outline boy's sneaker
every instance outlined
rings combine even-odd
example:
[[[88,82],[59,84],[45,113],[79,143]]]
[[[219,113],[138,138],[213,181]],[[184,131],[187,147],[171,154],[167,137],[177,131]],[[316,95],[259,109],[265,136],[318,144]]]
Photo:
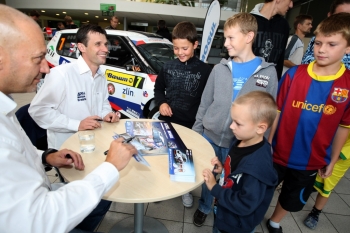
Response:
[[[309,228],[314,230],[316,227],[318,223],[318,218],[314,216],[309,214],[304,221],[304,224]]]
[[[193,219],[193,224],[198,227],[201,227],[204,223],[207,216],[208,215],[202,212],[201,212],[198,208],[194,214]]]
[[[187,193],[183,195],[182,196],[183,205],[186,207],[188,207],[188,208],[193,206],[193,198],[192,194],[188,193]]]
[[[279,228],[275,228],[270,225],[270,219],[268,219],[266,223],[267,228],[269,232],[270,233],[283,233],[281,225]]]

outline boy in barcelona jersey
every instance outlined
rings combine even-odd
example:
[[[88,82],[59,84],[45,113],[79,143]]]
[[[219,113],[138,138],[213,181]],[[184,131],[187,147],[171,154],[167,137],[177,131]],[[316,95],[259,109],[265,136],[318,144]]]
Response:
[[[273,139],[273,152],[274,166],[278,173],[279,182],[284,181],[278,201],[271,219],[266,222],[269,232],[282,232],[282,227],[278,224],[288,212],[296,212],[302,209],[311,194],[317,173],[323,178],[329,177],[332,173],[333,168],[339,157],[342,148],[349,134],[350,120],[350,101],[349,97],[350,83],[350,73],[341,61],[344,55],[350,53],[350,13],[340,13],[331,16],[320,23],[315,31],[314,56],[317,60],[307,65],[301,65],[290,68],[282,78],[279,84],[278,97],[277,95],[278,114],[269,139],[272,140],[273,131],[275,133]]]

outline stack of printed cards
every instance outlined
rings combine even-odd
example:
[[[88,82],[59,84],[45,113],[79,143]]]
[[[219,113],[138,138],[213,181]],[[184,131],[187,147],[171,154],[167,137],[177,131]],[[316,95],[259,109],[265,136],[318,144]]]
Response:
[[[185,182],[195,182],[195,172],[192,154],[192,150],[188,149],[184,150],[186,151],[182,151],[179,149],[169,149],[169,170],[170,178],[172,181]]]

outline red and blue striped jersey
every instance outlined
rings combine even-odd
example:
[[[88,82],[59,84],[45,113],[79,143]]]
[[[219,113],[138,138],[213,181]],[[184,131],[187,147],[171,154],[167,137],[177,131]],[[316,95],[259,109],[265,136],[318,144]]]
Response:
[[[319,169],[329,164],[331,157],[332,143],[336,132],[339,126],[350,127],[350,101],[349,97],[350,83],[350,71],[345,69],[344,64],[336,75],[328,76],[318,76],[312,72],[314,61],[308,65],[304,65],[296,66],[288,70],[279,83],[279,87],[277,99],[278,110],[280,111],[280,117],[273,142],[274,153],[273,154],[274,162],[283,166],[299,170],[314,170]]]

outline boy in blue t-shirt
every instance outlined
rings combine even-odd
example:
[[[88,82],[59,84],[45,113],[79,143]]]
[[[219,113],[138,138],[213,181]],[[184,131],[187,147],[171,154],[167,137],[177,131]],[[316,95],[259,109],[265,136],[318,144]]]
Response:
[[[224,45],[227,49],[230,56],[228,60],[224,59],[214,67],[210,75],[203,93],[196,117],[196,121],[192,129],[201,134],[210,142],[214,149],[216,155],[221,163],[224,163],[234,136],[229,127],[232,122],[230,115],[230,108],[233,101],[238,97],[249,92],[258,90],[270,93],[275,99],[277,92],[278,81],[274,64],[265,62],[263,58],[255,56],[252,51],[252,45],[256,36],[258,26],[255,17],[248,13],[240,13],[231,17],[225,22],[224,29],[225,41]],[[198,208],[193,217],[193,223],[197,226],[202,226],[207,216],[211,210],[213,199],[205,184],[203,184],[201,196]]]

